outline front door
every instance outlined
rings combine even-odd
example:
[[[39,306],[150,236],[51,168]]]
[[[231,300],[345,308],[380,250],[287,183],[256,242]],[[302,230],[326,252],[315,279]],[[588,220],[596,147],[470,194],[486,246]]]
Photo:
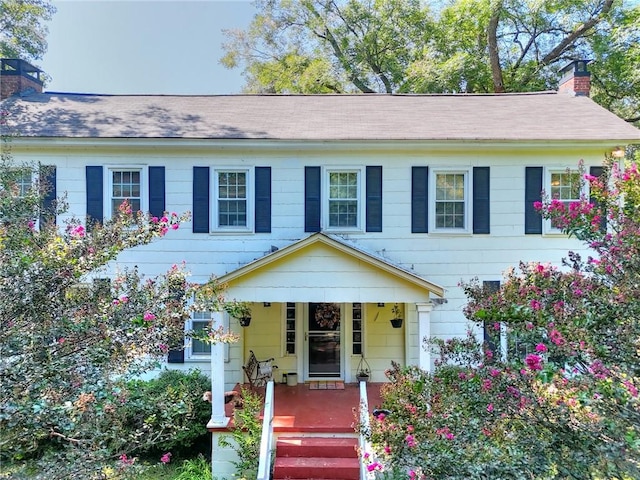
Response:
[[[309,379],[328,378],[341,378],[341,321],[342,317],[341,306],[335,303],[308,303],[307,328],[305,333],[306,343],[306,364],[307,375]]]

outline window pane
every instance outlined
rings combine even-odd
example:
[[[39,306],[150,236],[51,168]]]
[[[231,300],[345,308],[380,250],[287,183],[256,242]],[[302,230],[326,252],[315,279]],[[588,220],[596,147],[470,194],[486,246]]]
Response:
[[[30,170],[19,170],[16,176],[15,183],[15,187],[12,186],[12,191],[14,191],[16,196],[22,198],[26,196],[32,187],[32,174]]]
[[[579,200],[581,191],[580,177],[578,172],[567,172],[563,173],[552,173],[551,178],[551,196],[553,199],[566,200]]]
[[[329,227],[358,227],[358,172],[329,172]]]
[[[111,204],[113,214],[117,213],[120,206],[126,199],[131,207],[133,212],[138,212],[141,208],[141,175],[139,170],[114,170],[112,173],[112,185]]]
[[[296,319],[295,321],[296,313],[296,306],[294,302],[287,302],[286,307],[286,312],[285,316],[286,320],[285,325],[286,329],[285,342],[285,346],[286,354],[290,355],[294,355],[296,352],[295,346],[296,332]]]
[[[436,179],[435,228],[448,228],[465,229],[465,175],[460,173],[438,173]]]
[[[210,355],[211,351],[211,348],[209,344],[198,340],[192,339],[191,341],[192,355]],[[207,327],[210,321],[195,321],[195,319],[192,323],[192,328],[195,333],[201,331]]]
[[[363,348],[362,349],[363,338],[362,329],[363,325],[362,318],[362,304],[359,302],[354,302],[352,305],[352,354],[357,355],[362,354]]]
[[[218,225],[221,227],[235,227],[247,225],[247,203],[246,172],[218,172]]]
[[[551,174],[551,187],[550,191],[552,199],[561,200],[568,209],[569,204],[580,200],[581,190],[580,172],[572,171],[566,171],[564,172],[555,172]],[[557,221],[552,219],[551,224],[553,228],[558,228]]]

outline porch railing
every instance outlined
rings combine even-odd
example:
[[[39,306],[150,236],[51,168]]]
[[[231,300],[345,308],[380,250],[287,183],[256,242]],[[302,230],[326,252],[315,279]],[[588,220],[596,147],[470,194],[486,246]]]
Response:
[[[264,408],[262,430],[260,448],[258,471],[257,480],[269,480],[271,476],[272,450],[273,448],[273,430],[274,408],[274,382],[272,380],[267,383],[266,388]]]
[[[371,451],[371,446],[367,439],[367,435],[370,431],[369,412],[368,404],[367,385],[366,381],[361,381],[359,385],[360,389],[360,408],[359,412],[360,426],[359,444],[360,454],[360,480],[368,480],[369,477],[367,467],[364,461],[364,454]]]

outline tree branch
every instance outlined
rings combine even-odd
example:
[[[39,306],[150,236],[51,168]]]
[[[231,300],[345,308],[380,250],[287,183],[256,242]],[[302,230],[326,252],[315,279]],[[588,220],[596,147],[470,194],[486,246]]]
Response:
[[[366,85],[364,81],[354,72],[351,66],[345,57],[344,53],[340,47],[338,42],[333,35],[327,24],[323,21],[323,26],[324,30],[323,34],[313,31],[320,38],[324,39],[329,42],[338,60],[347,73],[350,80],[358,89],[364,93],[375,93],[375,91]],[[308,4],[306,6],[309,10],[316,18],[321,19],[320,15],[312,5]]]
[[[602,17],[610,11],[615,0],[606,0],[599,14],[595,15],[587,21],[576,28],[565,37],[548,53],[540,61],[540,66],[545,66],[559,59],[566,49],[573,44],[576,40],[582,36],[602,20]]]
[[[57,437],[69,442],[79,444],[83,442],[83,440],[73,438],[65,436],[65,435],[55,431],[52,428],[50,431],[50,436],[53,437]]]
[[[493,8],[487,29],[487,37],[488,47],[494,92],[497,93],[505,93],[502,70],[500,63],[499,51],[497,37],[497,30],[500,18],[503,2],[499,1]]]

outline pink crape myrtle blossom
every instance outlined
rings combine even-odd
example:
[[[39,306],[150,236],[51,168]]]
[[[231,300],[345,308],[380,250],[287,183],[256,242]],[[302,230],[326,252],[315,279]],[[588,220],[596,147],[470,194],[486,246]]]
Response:
[[[533,371],[537,371],[542,370],[542,359],[539,355],[533,354],[528,354],[525,358],[525,362],[529,369]]]
[[[548,349],[544,343],[538,343],[535,348],[536,352],[543,353],[544,353],[548,351]]]

